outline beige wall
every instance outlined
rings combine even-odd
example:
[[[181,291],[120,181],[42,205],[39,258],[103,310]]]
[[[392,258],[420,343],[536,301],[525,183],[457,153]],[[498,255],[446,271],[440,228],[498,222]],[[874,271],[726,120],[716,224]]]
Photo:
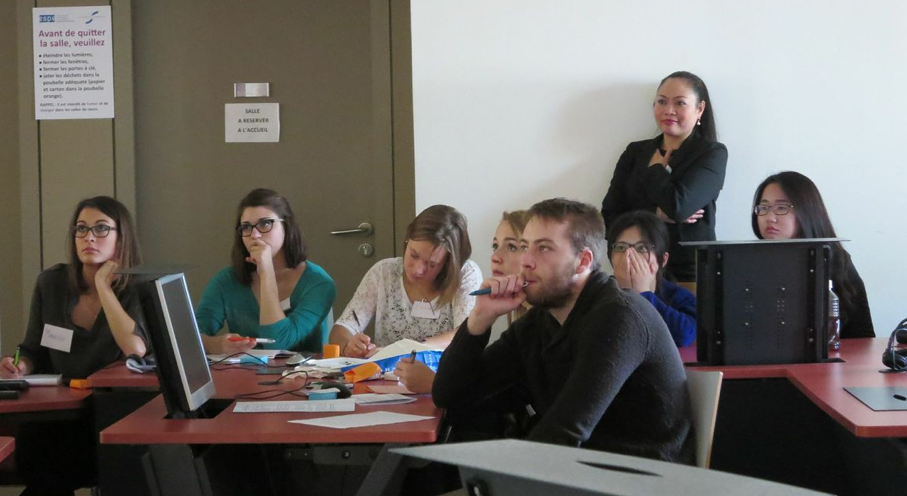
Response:
[[[137,218],[141,218],[144,205],[136,199],[135,132],[134,103],[133,92],[133,0],[0,0],[0,84],[0,136],[3,140],[0,150],[0,240],[0,354],[11,354],[24,334],[31,291],[36,277],[42,269],[64,260],[67,223],[75,202],[89,195],[102,194],[114,195],[129,207]],[[32,59],[32,7],[94,5],[111,4],[114,27],[114,78],[117,117],[113,120],[34,121]],[[394,249],[398,249],[403,230],[415,214],[409,7],[409,0],[391,0],[392,81],[394,217]]]
[[[3,143],[0,147],[0,353],[8,354],[15,346],[22,327],[23,304],[21,259],[19,202],[20,198],[18,158],[19,153],[18,108],[16,2],[0,2],[0,67],[4,68],[0,73],[0,86],[3,90],[0,96],[0,136]]]
[[[0,353],[10,354],[23,337],[31,291],[38,272],[66,259],[65,248],[69,218],[77,201],[86,197],[101,194],[116,196],[129,206],[134,208],[134,158],[132,104],[132,44],[130,0],[99,1],[95,0],[18,0],[0,2],[0,62],[4,69],[0,74],[0,135],[4,141],[0,149],[0,226],[4,234],[0,239]],[[32,30],[32,11],[33,7],[98,5],[112,4],[114,29],[113,33],[117,119],[36,121],[34,114]]]

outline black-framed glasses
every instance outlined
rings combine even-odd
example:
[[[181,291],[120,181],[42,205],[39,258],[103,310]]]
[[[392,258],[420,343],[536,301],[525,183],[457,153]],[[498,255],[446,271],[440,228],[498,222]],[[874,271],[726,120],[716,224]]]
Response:
[[[117,231],[116,227],[104,224],[100,224],[90,227],[88,225],[80,224],[72,227],[72,232],[76,238],[83,238],[87,237],[88,233],[92,232],[96,238],[104,238],[108,236],[111,231]]]
[[[263,218],[254,224],[248,223],[243,223],[236,227],[236,231],[243,237],[251,236],[253,228],[262,234],[269,232],[273,229],[275,223],[284,221],[283,219]]]
[[[655,248],[654,245],[652,245],[641,242],[635,244],[631,244],[624,242],[616,242],[611,245],[613,252],[623,253],[632,248],[638,253],[643,254],[647,254]]]
[[[777,215],[786,215],[795,207],[790,204],[779,203],[781,204],[769,205],[756,205],[754,208],[754,213],[759,216],[767,215],[771,211]]]

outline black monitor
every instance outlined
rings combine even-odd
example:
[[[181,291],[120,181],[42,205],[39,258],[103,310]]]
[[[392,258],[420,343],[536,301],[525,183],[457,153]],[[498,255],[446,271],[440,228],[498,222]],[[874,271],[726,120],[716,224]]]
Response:
[[[140,284],[141,300],[157,365],[157,374],[170,418],[192,418],[205,402],[214,395],[215,389],[200,335],[184,274],[178,273],[156,278]]]
[[[744,365],[818,362],[827,359],[828,279],[830,244],[840,239],[810,239],[683,243],[697,248],[697,360],[707,365]]]

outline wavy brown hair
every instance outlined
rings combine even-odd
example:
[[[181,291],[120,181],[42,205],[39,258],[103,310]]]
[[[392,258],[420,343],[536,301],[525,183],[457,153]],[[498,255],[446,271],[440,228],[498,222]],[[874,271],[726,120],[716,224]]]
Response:
[[[307,245],[296,218],[287,200],[275,191],[268,189],[259,188],[252,191],[243,198],[238,206],[236,215],[235,228],[240,226],[243,212],[246,208],[257,207],[264,207],[273,211],[282,222],[285,233],[284,243],[282,247],[283,253],[287,267],[294,268],[307,260]],[[252,274],[256,269],[255,264],[246,261],[249,253],[238,230],[234,228],[234,243],[231,256],[233,273],[237,280],[244,285],[249,286],[252,281]]]
[[[78,256],[75,243],[75,234],[73,230],[83,210],[90,208],[96,209],[112,219],[114,223],[115,231],[117,237],[115,259],[121,269],[126,269],[141,264],[141,254],[131,214],[125,206],[117,200],[108,196],[97,196],[82,200],[75,207],[69,226],[70,231],[67,240],[67,249],[69,253],[68,278],[70,288],[73,293],[80,294],[88,290],[88,284],[82,276],[83,265]],[[131,281],[131,275],[121,274],[116,279],[112,286],[115,293],[119,294],[128,287]]]

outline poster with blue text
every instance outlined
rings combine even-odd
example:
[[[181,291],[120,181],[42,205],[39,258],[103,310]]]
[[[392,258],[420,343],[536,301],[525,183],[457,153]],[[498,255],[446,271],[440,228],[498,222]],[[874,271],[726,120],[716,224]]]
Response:
[[[63,119],[97,119],[114,118],[113,60],[112,53],[111,10],[109,6],[33,8],[35,115],[36,120]]]

